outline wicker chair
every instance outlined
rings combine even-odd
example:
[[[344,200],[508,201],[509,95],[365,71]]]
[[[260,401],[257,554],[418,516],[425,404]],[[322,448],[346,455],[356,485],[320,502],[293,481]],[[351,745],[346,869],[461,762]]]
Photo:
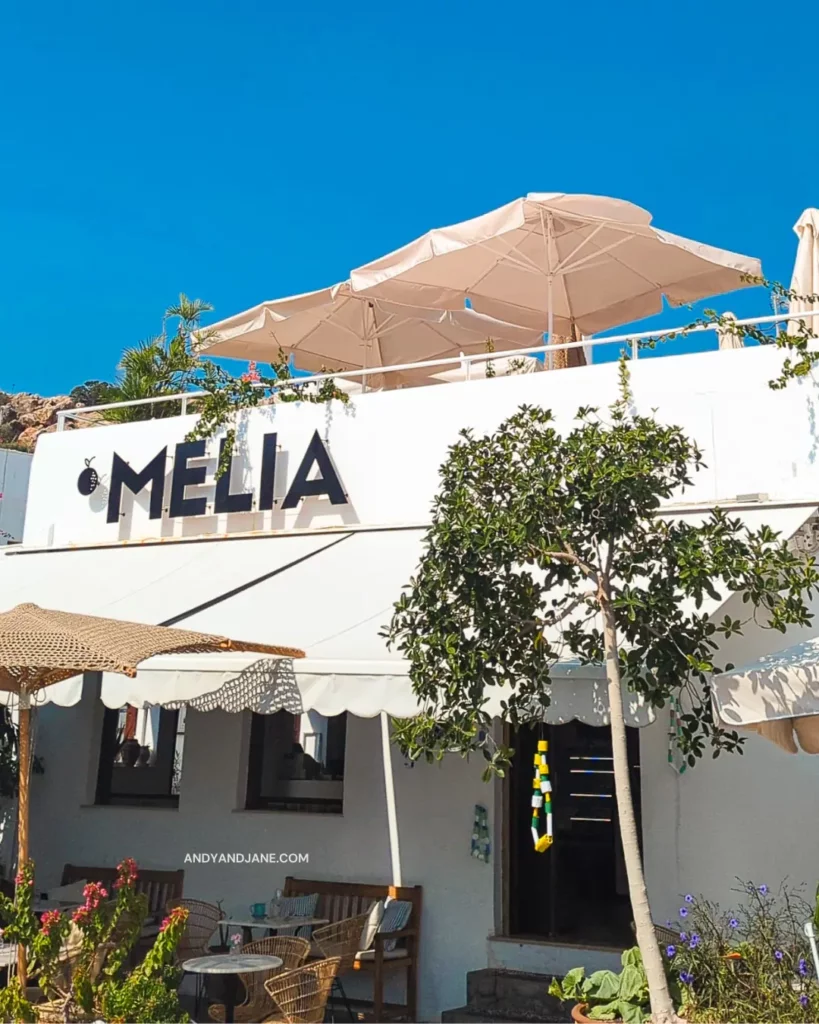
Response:
[[[275,1009],[264,987],[264,982],[283,973],[294,970],[302,966],[310,953],[310,942],[306,939],[293,936],[275,936],[254,941],[243,946],[241,952],[245,954],[277,955],[283,962],[282,967],[268,972],[260,972],[238,975],[246,990],[246,1001],[234,1008],[234,1022],[254,1022],[261,1021]],[[218,1003],[210,1006],[208,1010],[211,1019],[218,1022],[225,1022],[225,1005]]]
[[[321,1024],[324,1020],[328,998],[340,964],[340,958],[336,957],[311,963],[292,971],[281,973],[265,982],[264,986],[275,1007],[274,1014],[264,1018],[265,1022],[276,1022],[280,1024]]]
[[[165,912],[170,913],[174,908],[182,907],[188,911],[186,926],[177,949],[177,959],[181,961],[194,957],[207,955],[209,951],[209,943],[223,915],[217,906],[201,901],[185,898],[168,901]]]
[[[313,933],[313,940],[325,957],[330,958],[339,958],[338,974],[342,973],[353,968],[356,956],[360,949],[360,945],[362,932],[369,919],[369,912],[316,929]]]
[[[361,947],[361,935],[369,919],[369,912],[342,920],[315,930],[313,934],[313,941],[326,958],[338,958],[339,965],[332,983],[337,989],[346,1008],[351,1021],[355,1019],[352,1008],[339,976],[344,973],[353,969],[357,954]]]

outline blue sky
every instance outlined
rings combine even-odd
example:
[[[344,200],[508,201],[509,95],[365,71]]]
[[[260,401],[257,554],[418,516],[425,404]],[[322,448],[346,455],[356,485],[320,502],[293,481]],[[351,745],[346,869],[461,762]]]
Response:
[[[779,8],[727,0],[564,4],[443,0],[403,3],[236,0],[74,0],[8,0],[0,13],[0,90],[5,99],[0,148],[0,389],[57,393],[89,378],[111,378],[122,348],[157,330],[162,311],[180,291],[212,301],[220,318],[268,298],[319,288],[432,227],[472,217],[529,191],[593,192],[627,198],[651,210],[659,227],[762,258],[767,276],[788,281],[795,249],[792,227],[803,207],[819,204],[819,135],[810,123],[816,75],[799,39],[816,39],[819,15],[815,0],[791,0]],[[766,297],[746,292],[721,303],[739,314],[767,313]]]

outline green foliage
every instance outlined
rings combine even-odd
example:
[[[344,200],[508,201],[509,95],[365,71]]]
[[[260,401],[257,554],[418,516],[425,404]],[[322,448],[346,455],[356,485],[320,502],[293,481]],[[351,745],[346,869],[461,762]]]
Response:
[[[594,1021],[623,1021],[629,1024],[639,1024],[650,1019],[649,991],[641,954],[638,947],[623,951],[621,959],[622,969],[619,974],[606,970],[596,971],[587,978],[583,967],[574,968],[568,972],[561,982],[553,978],[549,990],[550,994],[564,1001],[573,1001],[585,1005],[584,1014]]]
[[[409,757],[440,756],[444,750],[481,751],[486,760],[486,777],[507,766],[511,751],[494,746],[486,704],[493,691],[500,698],[504,718],[514,725],[541,720],[550,700],[551,668],[560,657],[572,657],[584,664],[602,665],[605,655],[598,615],[606,603],[613,612],[619,646],[617,653],[623,684],[659,709],[674,695],[682,696],[681,745],[692,766],[710,744],[713,755],[742,748],[738,733],[722,729],[713,717],[708,680],[720,668],[715,661],[719,638],[741,633],[748,620],[779,631],[811,621],[807,603],[819,580],[813,559],[803,560],[768,526],[754,530],[717,509],[701,525],[660,517],[661,503],[680,493],[703,466],[701,453],[681,429],[633,412],[626,364],[622,362],[620,397],[603,417],[592,407],[579,409],[572,429],[558,429],[551,411],[526,406],[483,437],[467,429],[448,451],[419,569],[396,604],[387,639],[409,659],[413,687],[426,713],[398,727],[397,739]],[[749,612],[742,618],[713,623],[701,609],[705,599],[722,599],[741,591]]]
[[[114,386],[107,382],[94,380],[90,380],[73,388],[69,394],[70,399],[79,405],[88,406],[105,404],[117,400]]]
[[[271,375],[263,376],[251,362],[247,371],[237,378],[211,360],[198,358],[193,349],[208,339],[210,332],[200,327],[201,315],[213,308],[208,303],[180,294],[178,303],[166,309],[160,334],[123,351],[116,381],[112,384],[92,380],[72,391],[71,397],[88,405],[166,397],[189,392],[207,392],[204,396],[189,399],[189,411],[199,413],[196,425],[187,435],[188,440],[211,438],[226,427],[226,436],[217,471],[219,477],[226,469],[235,444],[235,420],[240,411],[273,402],[292,402],[325,403],[335,399],[346,404],[350,399],[330,378],[317,386],[298,382],[293,376],[284,353],[270,364]],[[130,422],[177,416],[181,414],[181,402],[162,402],[107,410],[102,414],[107,421]],[[176,320],[174,333],[168,334],[168,324]]]
[[[661,336],[638,340],[638,348],[652,350],[662,343],[686,337],[703,328],[718,328],[729,331],[743,344],[749,342],[765,346],[774,346],[790,355],[784,360],[780,374],[768,383],[773,390],[782,390],[790,382],[807,376],[819,360],[819,351],[815,344],[819,331],[819,318],[811,317],[800,319],[797,312],[792,319],[783,322],[764,324],[740,324],[727,316],[706,308],[704,316],[681,328]],[[814,305],[819,303],[819,294],[804,295],[764,278],[746,275],[743,280],[749,284],[765,286],[768,290],[773,304],[787,307],[796,302]]]
[[[805,1022],[819,1020],[819,997],[809,945],[803,930],[803,923],[810,918],[812,910],[799,891],[784,884],[774,894],[765,886],[741,882],[737,891],[741,897],[741,903],[733,910],[723,912],[718,905],[703,898],[687,896],[682,908],[686,913],[677,929],[678,939],[666,948],[666,958],[670,968],[680,980],[683,997],[682,1015],[689,1021],[728,1022],[742,1020],[765,1022]]]
[[[105,1019],[112,1021],[125,1021],[141,1024],[145,1022],[164,1022],[175,1024],[189,1021],[189,1016],[180,1006],[177,993],[181,972],[175,964],[175,953],[186,924],[188,913],[184,908],[176,908],[164,922],[155,942],[142,963],[123,980],[108,979],[101,984],[98,994],[98,1005]]]
[[[30,975],[37,975],[39,984],[49,1000],[56,1000],[87,1013],[102,1013],[106,1020],[187,1022],[188,1018],[178,1003],[177,991],[179,972],[172,961],[188,916],[181,907],[167,918],[144,962],[128,975],[125,971],[128,957],[140,935],[148,911],[147,896],[136,891],[137,867],[130,857],[119,865],[114,898],[99,883],[89,883],[84,890],[85,903],[69,916],[59,911],[48,911],[38,920],[32,909],[34,866],[29,861],[18,875],[14,899],[0,895],[0,919],[4,923],[3,940],[24,945]],[[0,1020],[34,1020],[34,1011],[18,987],[10,986],[0,992]],[[70,959],[64,954],[71,949]]]

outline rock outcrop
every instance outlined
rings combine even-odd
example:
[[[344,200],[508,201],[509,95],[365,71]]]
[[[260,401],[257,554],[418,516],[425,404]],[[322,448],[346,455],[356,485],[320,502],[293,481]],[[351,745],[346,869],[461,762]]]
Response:
[[[58,412],[82,407],[69,396],[64,395],[45,397],[27,393],[10,394],[0,391],[0,446],[13,445],[32,452],[37,439],[43,433],[56,430]],[[70,419],[66,421],[66,429],[72,429],[82,424]]]

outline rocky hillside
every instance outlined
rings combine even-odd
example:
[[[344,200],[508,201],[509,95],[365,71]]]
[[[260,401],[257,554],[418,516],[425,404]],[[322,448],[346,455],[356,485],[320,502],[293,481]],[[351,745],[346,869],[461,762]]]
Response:
[[[56,429],[57,412],[79,407],[78,403],[65,395],[44,398],[37,395],[26,393],[10,394],[0,391],[0,447],[12,446],[33,452],[37,438],[44,432],[50,432]],[[74,421],[68,420],[67,427],[72,428],[78,426]]]

